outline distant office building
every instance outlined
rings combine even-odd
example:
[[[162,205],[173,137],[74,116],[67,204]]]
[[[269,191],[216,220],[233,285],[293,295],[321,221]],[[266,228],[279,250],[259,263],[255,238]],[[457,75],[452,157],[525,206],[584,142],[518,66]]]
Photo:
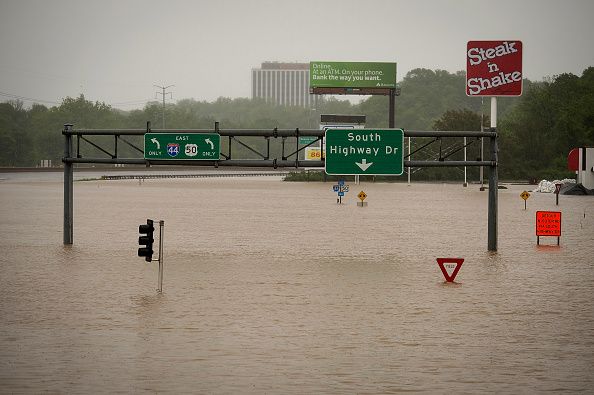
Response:
[[[315,108],[319,99],[318,95],[313,95],[309,93],[309,63],[297,63],[263,62],[260,68],[252,68],[252,98],[263,98],[268,102],[286,106],[298,106]]]

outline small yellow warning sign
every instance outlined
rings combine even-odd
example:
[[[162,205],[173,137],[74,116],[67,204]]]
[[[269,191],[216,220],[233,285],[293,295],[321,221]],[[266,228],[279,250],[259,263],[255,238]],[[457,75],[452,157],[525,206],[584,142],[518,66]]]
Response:
[[[362,191],[358,194],[358,198],[363,202],[367,196],[365,192],[363,191]]]
[[[530,196],[530,193],[526,191],[523,191],[520,195],[520,197],[526,201]]]

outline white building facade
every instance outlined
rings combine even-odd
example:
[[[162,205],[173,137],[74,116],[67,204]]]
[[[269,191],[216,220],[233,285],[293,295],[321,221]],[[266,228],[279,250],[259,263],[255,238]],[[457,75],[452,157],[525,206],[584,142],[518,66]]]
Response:
[[[309,63],[295,63],[263,62],[260,68],[252,69],[251,81],[252,87],[252,98],[261,98],[270,103],[285,106],[298,106],[312,108],[316,107],[319,97],[309,93]]]

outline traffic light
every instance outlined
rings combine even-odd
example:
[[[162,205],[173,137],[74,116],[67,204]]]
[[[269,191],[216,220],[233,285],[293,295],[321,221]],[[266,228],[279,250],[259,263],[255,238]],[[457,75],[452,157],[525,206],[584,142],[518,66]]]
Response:
[[[146,262],[152,262],[153,248],[153,244],[154,240],[153,235],[154,231],[153,220],[147,219],[147,225],[139,225],[139,234],[140,232],[139,241],[139,245],[145,247],[138,248],[138,257],[145,257]]]

